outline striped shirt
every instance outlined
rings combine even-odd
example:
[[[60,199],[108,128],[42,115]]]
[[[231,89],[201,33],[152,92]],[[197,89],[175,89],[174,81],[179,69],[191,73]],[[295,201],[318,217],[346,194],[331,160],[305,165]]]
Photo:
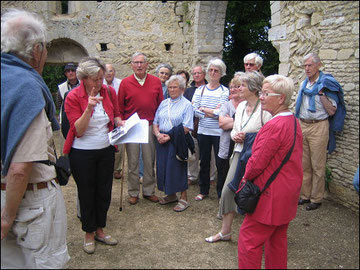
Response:
[[[161,102],[156,112],[153,124],[159,125],[160,132],[169,132],[172,128],[181,124],[186,127],[192,130],[193,128],[193,109],[191,103],[187,99],[181,96],[176,99],[167,98]]]
[[[204,117],[204,113],[198,110],[199,107],[204,107],[212,109],[220,108],[222,104],[223,104],[229,100],[229,89],[221,84],[218,88],[214,89],[210,89],[206,86],[201,86],[197,88],[194,94],[192,102],[196,117],[200,118],[199,123],[198,134],[208,135],[215,136],[220,136],[222,131],[219,127],[218,114],[213,117]],[[203,88],[204,90],[202,97],[201,95]]]

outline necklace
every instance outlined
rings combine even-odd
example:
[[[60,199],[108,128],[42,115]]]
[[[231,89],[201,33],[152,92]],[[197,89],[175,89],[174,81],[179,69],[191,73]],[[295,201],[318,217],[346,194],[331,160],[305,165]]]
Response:
[[[250,120],[252,116],[256,110],[258,105],[260,101],[260,99],[258,99],[254,108],[252,111],[251,115],[250,116],[247,120],[245,124],[240,126],[240,131],[242,131],[248,123]],[[245,106],[244,111],[243,109],[241,121],[242,122],[244,114],[245,111],[248,103]]]
[[[181,96],[175,99],[169,98],[169,105],[172,104],[179,102],[181,100],[182,96],[180,95]]]

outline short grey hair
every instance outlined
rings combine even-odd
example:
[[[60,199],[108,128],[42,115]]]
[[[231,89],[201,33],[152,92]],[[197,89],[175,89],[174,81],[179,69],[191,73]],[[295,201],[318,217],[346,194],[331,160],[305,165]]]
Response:
[[[33,57],[32,53],[35,45],[42,42],[42,49],[46,41],[46,37],[47,33],[46,26],[41,18],[35,14],[27,11],[13,8],[6,10],[4,14],[1,15],[1,53],[13,53],[30,61]]]
[[[271,75],[265,78],[264,82],[263,80],[263,85],[267,83],[270,84],[271,89],[276,93],[283,94],[284,94],[286,98],[285,97],[284,105],[289,106],[291,98],[293,94],[295,88],[293,80],[291,78],[276,74],[275,75]]]
[[[310,53],[306,55],[305,55],[303,60],[304,62],[311,58],[312,58],[314,63],[316,64],[321,63],[320,57],[315,53],[312,52]]]
[[[87,57],[83,59],[82,59],[79,64],[76,71],[77,78],[82,81],[84,78],[97,76],[98,72],[102,69],[105,74],[106,68],[105,66],[100,59],[93,57]]]
[[[206,71],[209,72],[211,66],[215,66],[215,67],[219,68],[221,74],[221,78],[222,77],[226,75],[226,66],[224,62],[221,59],[217,58],[213,58],[215,59],[211,59],[208,64],[207,67]]]
[[[108,67],[107,69],[107,66],[111,66],[114,71],[115,74],[116,71],[114,65],[110,63],[106,63],[105,66],[107,72]]]
[[[173,71],[172,67],[168,64],[166,63],[163,63],[159,64],[156,68],[156,73],[157,77],[159,74],[159,70],[162,68],[167,68],[170,72],[170,76],[172,75]]]
[[[255,63],[257,67],[261,67],[263,64],[263,58],[259,55],[255,53],[251,53],[247,54],[244,58],[244,63],[250,60],[255,59]]]
[[[235,80],[246,82],[248,87],[249,91],[257,95],[258,96],[261,91],[262,87],[263,81],[265,78],[262,74],[256,71],[251,71],[253,72],[245,72],[245,73],[235,77]]]
[[[238,72],[235,72],[234,77],[240,76],[246,73],[241,71],[240,71],[236,71]]]
[[[135,52],[131,57],[131,62],[133,62],[133,59],[138,56],[140,56],[140,55],[144,57],[144,61],[147,62],[147,58],[145,54],[141,52]]]
[[[175,81],[177,81],[179,85],[180,90],[181,89],[185,89],[186,87],[186,80],[182,77],[184,76],[178,75],[172,75],[165,83],[166,86],[168,87],[169,84]]]
[[[195,68],[200,67],[204,75],[206,75],[206,69],[201,65],[197,65],[193,67],[191,71],[191,74]]]

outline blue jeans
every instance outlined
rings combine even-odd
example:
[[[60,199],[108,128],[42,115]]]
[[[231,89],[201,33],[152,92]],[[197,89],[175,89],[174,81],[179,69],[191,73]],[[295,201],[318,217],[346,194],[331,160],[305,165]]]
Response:
[[[199,156],[200,162],[199,184],[200,188],[200,194],[205,195],[209,195],[210,183],[210,171],[211,151],[212,147],[214,148],[215,160],[217,169],[219,172],[219,163],[220,165],[218,154],[219,148],[219,144],[220,136],[214,136],[208,135],[198,134],[198,139],[200,158]]]

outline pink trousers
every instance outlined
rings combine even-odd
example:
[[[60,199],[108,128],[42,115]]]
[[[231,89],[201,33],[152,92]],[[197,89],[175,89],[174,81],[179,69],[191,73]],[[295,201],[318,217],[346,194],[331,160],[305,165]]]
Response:
[[[238,241],[238,265],[239,269],[261,269],[263,249],[265,243],[265,269],[287,269],[287,234],[288,224],[280,225],[281,226],[266,225],[258,222],[247,215],[246,216],[241,226]]]

